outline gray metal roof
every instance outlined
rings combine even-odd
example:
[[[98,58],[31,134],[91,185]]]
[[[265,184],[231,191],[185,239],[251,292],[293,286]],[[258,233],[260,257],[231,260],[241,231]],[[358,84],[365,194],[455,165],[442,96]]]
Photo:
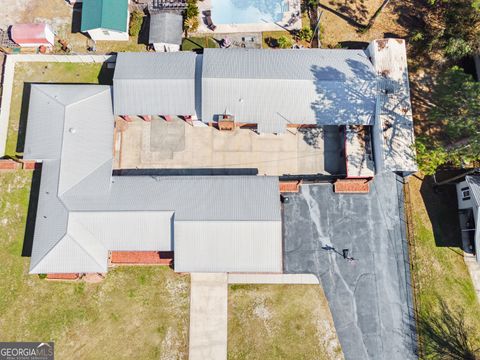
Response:
[[[281,247],[281,221],[278,178],[250,176],[184,176],[165,177],[145,176],[112,176],[113,118],[109,86],[85,85],[32,85],[25,149],[25,159],[43,160],[43,165],[30,269],[34,273],[106,272],[108,251],[173,251],[176,238],[174,228],[183,221],[189,221],[205,233],[193,239],[184,236],[179,242],[193,241],[198,248],[203,246],[197,242],[207,239],[202,248],[221,247],[230,242],[234,247],[225,254],[235,255],[231,263],[214,252],[202,261],[214,262],[212,268],[225,271],[259,271],[277,269],[282,260],[277,250]],[[184,246],[178,255],[183,259],[194,258],[193,247]],[[200,224],[207,221],[214,221],[223,224],[214,227]],[[190,266],[202,272],[203,266],[198,261]],[[265,251],[271,246],[273,253]]]
[[[114,103],[114,112],[118,115],[195,115],[195,84],[196,54],[192,52],[152,53],[130,53],[120,52],[117,57],[113,81]]]
[[[281,220],[276,221],[183,221],[175,222],[175,233],[174,256],[175,270],[179,272],[282,272],[282,242],[278,240],[282,238],[282,229]]]
[[[291,124],[315,124],[324,125],[347,124],[373,124],[375,111],[376,77],[372,64],[363,50],[332,50],[320,49],[298,50],[222,49],[205,49],[203,57],[202,84],[202,121],[216,120],[216,116],[227,112],[234,115],[237,122],[258,124],[274,119],[282,120]]]
[[[106,196],[97,196],[91,197],[78,193],[64,196],[63,200],[72,211],[170,211],[175,211],[175,221],[183,220],[205,221],[209,220],[228,221],[275,221],[281,219],[279,199],[279,188],[278,177],[252,176],[113,176],[110,190]]]
[[[159,43],[163,43],[180,45],[182,41],[183,25],[183,19],[182,15],[174,13],[164,12],[153,14],[150,16],[149,37],[149,44]]]

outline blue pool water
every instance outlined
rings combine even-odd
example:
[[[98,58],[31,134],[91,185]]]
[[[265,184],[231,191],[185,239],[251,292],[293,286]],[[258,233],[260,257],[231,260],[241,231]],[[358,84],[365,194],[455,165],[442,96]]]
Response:
[[[284,12],[288,11],[288,6],[285,0],[211,0],[212,6],[211,10],[213,23],[216,24],[243,24],[254,23],[277,22],[282,20]]]

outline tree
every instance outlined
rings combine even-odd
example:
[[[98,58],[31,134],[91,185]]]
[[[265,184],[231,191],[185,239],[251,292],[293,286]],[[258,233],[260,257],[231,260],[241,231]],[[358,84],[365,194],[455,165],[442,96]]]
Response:
[[[461,68],[456,66],[449,69],[439,76],[438,82],[433,91],[434,105],[429,113],[429,121],[444,131],[437,134],[417,138],[416,146],[419,164],[422,170],[431,173],[435,171],[437,167],[445,163],[449,163],[459,166],[467,164],[480,159],[480,82],[474,81],[473,77],[463,72]]]
[[[198,8],[196,0],[187,0],[187,5],[186,9],[185,14],[186,19],[191,19],[197,17],[198,17],[199,13],[199,8]]]
[[[292,46],[292,42],[291,39],[286,36],[282,35],[284,36],[279,37],[278,40],[278,44],[280,48],[285,49],[289,48]]]

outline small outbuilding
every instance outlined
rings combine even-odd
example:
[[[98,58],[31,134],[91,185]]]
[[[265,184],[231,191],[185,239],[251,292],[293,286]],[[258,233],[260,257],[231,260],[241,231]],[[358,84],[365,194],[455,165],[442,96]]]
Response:
[[[128,29],[129,25],[129,0],[83,0],[82,5],[81,32],[87,32],[94,41],[129,41]]]
[[[13,41],[17,44],[22,47],[36,47],[43,46],[52,47],[54,44],[54,40],[55,36],[51,28],[48,24],[17,24],[10,27],[10,36]]]
[[[149,43],[154,46],[155,51],[160,52],[168,52],[179,51],[182,40],[183,26],[183,18],[180,14],[165,12],[159,12],[161,13],[152,14],[150,18],[149,37]]]

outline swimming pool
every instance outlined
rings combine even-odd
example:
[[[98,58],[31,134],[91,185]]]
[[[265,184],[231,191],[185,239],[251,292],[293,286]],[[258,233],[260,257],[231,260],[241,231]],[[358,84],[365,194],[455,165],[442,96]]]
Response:
[[[211,0],[212,7],[211,9],[212,19],[214,24],[239,24],[262,23],[268,23],[281,21],[283,17],[284,13],[288,11],[288,3],[284,0]]]

